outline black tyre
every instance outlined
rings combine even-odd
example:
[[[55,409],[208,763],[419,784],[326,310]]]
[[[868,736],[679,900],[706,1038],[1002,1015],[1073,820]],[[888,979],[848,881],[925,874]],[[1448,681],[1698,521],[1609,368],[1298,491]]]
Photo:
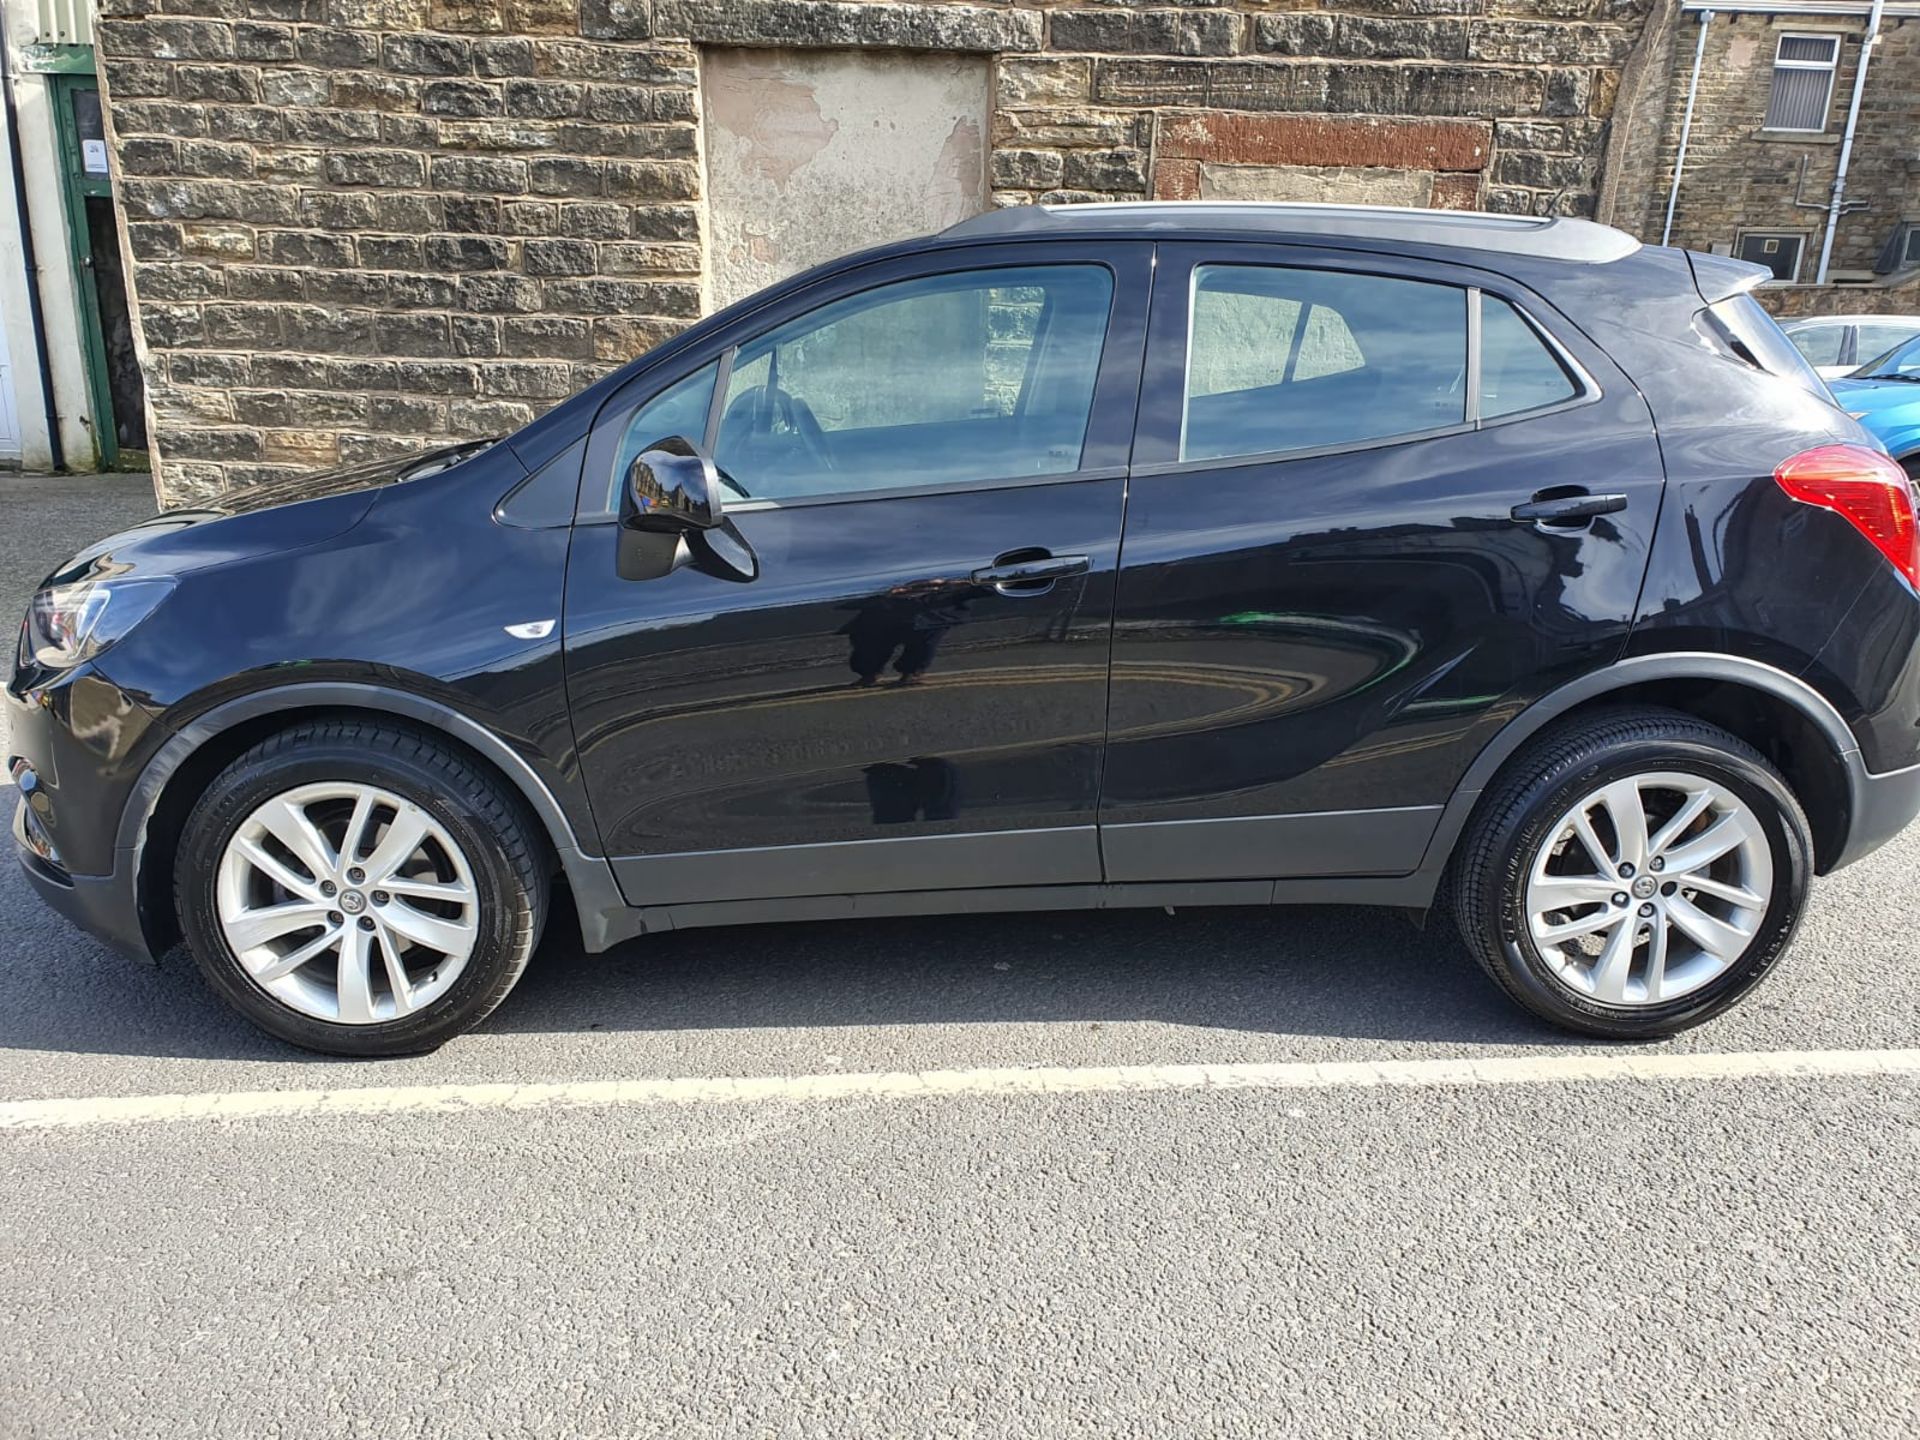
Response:
[[[1549,732],[1519,754],[1485,796],[1455,858],[1447,895],[1467,946],[1502,989],[1531,1012],[1569,1030],[1606,1038],[1656,1038],[1697,1025],[1735,1004],[1771,973],[1796,931],[1809,885],[1813,853],[1805,814],[1781,775],[1753,748],[1717,727],[1675,711],[1617,710],[1592,714]]]
[[[479,1022],[503,1000],[523,972],[543,930],[549,877],[522,802],[494,777],[424,734],[377,722],[329,719],[300,725],[266,739],[233,762],[207,787],[185,824],[174,875],[178,913],[190,949],[209,984],[263,1030],[304,1048],[345,1057],[387,1056],[429,1051]]]

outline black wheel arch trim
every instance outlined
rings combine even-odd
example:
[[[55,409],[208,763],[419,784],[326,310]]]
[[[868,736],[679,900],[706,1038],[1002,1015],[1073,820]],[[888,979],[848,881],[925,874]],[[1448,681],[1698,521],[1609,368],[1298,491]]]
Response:
[[[361,682],[335,681],[272,687],[225,701],[177,729],[149,762],[130,793],[120,820],[116,850],[133,858],[135,876],[143,860],[148,827],[167,784],[185,761],[212,739],[238,725],[275,714],[330,707],[377,711],[428,727],[466,745],[490,761],[528,805],[547,833],[574,897],[589,950],[603,947],[624,933],[628,908],[605,859],[584,850],[562,805],[537,770],[520,753],[489,728],[454,708],[410,693]]]
[[[1443,812],[1417,874],[1431,891],[1437,887],[1475,805],[1496,774],[1524,745],[1548,725],[1577,707],[1637,685],[1660,680],[1719,680],[1763,691],[1793,706],[1826,737],[1847,780],[1850,832],[1869,807],[1868,792],[1874,779],[1866,770],[1857,739],[1835,706],[1807,681],[1761,661],[1711,652],[1674,651],[1627,658],[1583,675],[1538,699],[1507,724],[1489,742],[1467,769]],[[1831,870],[1866,853],[1852,833]]]

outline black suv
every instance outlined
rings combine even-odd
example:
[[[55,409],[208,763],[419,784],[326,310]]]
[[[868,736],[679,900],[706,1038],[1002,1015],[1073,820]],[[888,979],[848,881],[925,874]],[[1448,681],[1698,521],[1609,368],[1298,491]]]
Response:
[[[794,918],[1129,906],[1346,902],[1453,911],[1470,949],[1514,999],[1552,1022],[1601,1037],[1666,1035],[1729,1007],[1771,971],[1795,930],[1811,881],[1885,842],[1920,809],[1920,565],[1913,493],[1747,293],[1766,272],[1576,221],[1336,208],[1149,204],[1007,210],[809,272],[710,318],[503,440],[240,494],[115,535],[58,569],[31,605],[9,694],[20,857],[47,901],[122,948],[152,954],[182,934],[211,984],[264,1028],[302,1046],[357,1056],[429,1049],[487,1015],[520,977],[555,903],[575,910],[588,949],[675,928]]]

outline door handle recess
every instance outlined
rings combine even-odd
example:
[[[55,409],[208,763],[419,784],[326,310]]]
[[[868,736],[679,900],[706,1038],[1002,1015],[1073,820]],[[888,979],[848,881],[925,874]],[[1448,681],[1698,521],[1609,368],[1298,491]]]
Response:
[[[1583,494],[1537,495],[1527,503],[1514,506],[1510,513],[1514,522],[1556,525],[1579,525],[1599,516],[1618,512],[1628,508],[1628,497],[1622,494]]]
[[[1085,555],[1041,555],[1015,559],[1001,556],[993,565],[974,570],[970,576],[975,583],[991,586],[1007,594],[1043,593],[1054,581],[1086,573],[1090,568],[1090,558]]]

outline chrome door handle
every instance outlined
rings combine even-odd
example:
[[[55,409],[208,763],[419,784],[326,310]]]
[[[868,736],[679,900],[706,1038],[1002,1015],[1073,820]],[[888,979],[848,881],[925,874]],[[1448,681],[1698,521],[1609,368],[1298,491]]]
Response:
[[[993,565],[973,570],[971,577],[975,583],[994,587],[1005,594],[1022,594],[1041,593],[1056,580],[1086,573],[1090,568],[1090,558],[1085,555],[1043,555],[1022,559],[997,561]]]
[[[1514,506],[1510,513],[1514,522],[1556,525],[1578,525],[1602,515],[1620,512],[1628,507],[1628,497],[1622,494],[1577,494],[1545,498],[1537,497],[1527,503]]]

